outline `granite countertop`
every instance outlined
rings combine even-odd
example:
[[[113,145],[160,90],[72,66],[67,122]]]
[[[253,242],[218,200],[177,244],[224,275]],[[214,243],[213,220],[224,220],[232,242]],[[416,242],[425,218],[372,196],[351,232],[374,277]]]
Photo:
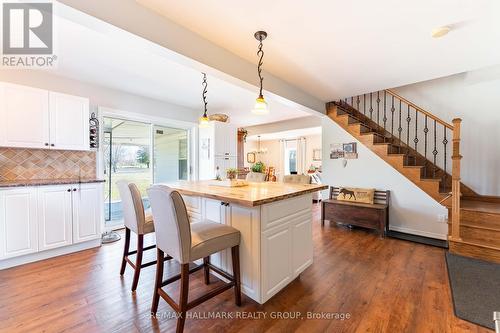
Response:
[[[248,186],[236,187],[231,187],[213,186],[209,184],[213,181],[178,181],[180,182],[164,184],[179,191],[181,194],[204,197],[238,204],[248,207],[253,207],[298,196],[323,190],[328,189],[327,185],[272,182],[254,183],[250,182]]]
[[[48,185],[59,185],[70,184],[89,183],[93,183],[106,182],[102,179],[92,178],[85,178],[83,179],[46,179],[24,180],[0,181],[0,188],[15,187],[39,186]]]

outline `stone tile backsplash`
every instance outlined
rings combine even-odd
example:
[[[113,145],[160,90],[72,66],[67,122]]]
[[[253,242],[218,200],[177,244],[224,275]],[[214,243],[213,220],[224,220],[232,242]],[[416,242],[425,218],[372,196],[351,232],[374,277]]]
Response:
[[[15,148],[4,148],[0,147],[0,181],[26,180],[43,179],[54,179],[83,178],[96,178],[96,152],[92,151],[77,151],[55,150]]]

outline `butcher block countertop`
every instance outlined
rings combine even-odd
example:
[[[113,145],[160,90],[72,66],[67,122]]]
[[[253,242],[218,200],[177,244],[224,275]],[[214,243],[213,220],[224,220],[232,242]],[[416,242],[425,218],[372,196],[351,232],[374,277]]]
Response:
[[[253,207],[294,197],[327,189],[328,185],[286,183],[274,182],[254,183],[250,182],[248,186],[236,187],[226,187],[209,185],[214,181],[178,181],[180,182],[164,184],[179,191],[181,194],[209,198],[237,204],[248,207]]]

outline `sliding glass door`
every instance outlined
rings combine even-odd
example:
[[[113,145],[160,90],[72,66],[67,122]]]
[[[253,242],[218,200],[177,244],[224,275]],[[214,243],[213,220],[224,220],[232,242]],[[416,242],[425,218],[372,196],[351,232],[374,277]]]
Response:
[[[122,180],[136,184],[142,196],[145,209],[150,208],[146,190],[152,183],[164,183],[189,179],[189,134],[188,130],[159,126],[152,124],[107,117],[103,117],[104,135],[102,144],[103,154],[104,173],[106,180],[105,203],[105,211],[106,229],[115,229],[123,226],[123,213],[121,199],[116,182]]]
[[[188,131],[186,130],[172,128],[160,126],[154,126],[154,149],[153,153],[154,159],[154,167],[153,171],[155,183],[166,183],[181,180],[187,180],[188,176],[189,166]]]

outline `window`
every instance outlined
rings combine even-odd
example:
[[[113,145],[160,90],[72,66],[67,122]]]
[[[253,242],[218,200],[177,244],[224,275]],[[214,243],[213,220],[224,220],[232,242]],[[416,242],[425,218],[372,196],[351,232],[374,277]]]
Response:
[[[285,141],[284,159],[285,169],[285,175],[294,174],[298,173],[297,172],[297,140],[289,140]]]

